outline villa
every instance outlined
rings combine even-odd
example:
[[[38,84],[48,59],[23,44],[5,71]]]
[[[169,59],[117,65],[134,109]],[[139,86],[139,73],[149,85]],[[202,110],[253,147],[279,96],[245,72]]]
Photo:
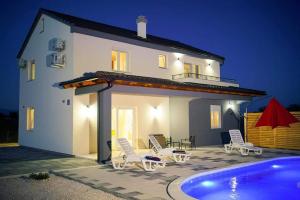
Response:
[[[125,137],[135,149],[148,149],[148,134],[162,134],[176,142],[194,135],[196,139],[196,146],[217,145],[222,144],[221,133],[233,129],[240,129],[240,122],[239,107],[242,102],[250,101],[253,97],[265,95],[265,92],[240,87],[237,81],[221,77],[221,70],[225,58],[219,55],[202,50],[180,42],[151,35],[147,33],[147,19],[143,16],[139,16],[136,21],[137,25],[136,31],[126,29],[92,21],[44,9],[40,9],[17,56],[20,69],[19,133],[19,145],[75,155],[97,154],[98,162],[105,159],[111,154],[107,142],[111,141],[112,150],[117,149],[116,138]]]

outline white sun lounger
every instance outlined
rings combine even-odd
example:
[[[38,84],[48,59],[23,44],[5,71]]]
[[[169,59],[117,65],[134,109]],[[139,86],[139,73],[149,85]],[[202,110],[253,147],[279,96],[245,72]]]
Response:
[[[242,137],[240,130],[236,129],[232,130],[229,130],[229,132],[231,139],[230,143],[224,145],[225,151],[226,153],[230,153],[233,151],[231,150],[236,150],[240,152],[243,155],[248,155],[250,151],[253,151],[255,154],[260,155],[262,154],[262,148],[256,147],[254,147],[252,143],[245,143]]]
[[[174,148],[165,148],[163,149],[160,144],[159,144],[157,140],[153,135],[149,135],[149,139],[152,145],[152,149],[157,156],[164,158],[168,157],[173,159],[174,161],[179,163],[183,163],[190,159],[191,155],[191,153],[186,153],[188,152],[182,153],[174,153],[173,151],[177,150]]]
[[[117,140],[120,146],[122,151],[120,156],[116,159],[117,158],[112,159],[112,164],[114,169],[123,169],[127,166],[133,164],[142,163],[143,167],[145,171],[154,171],[158,168],[162,168],[165,167],[165,162],[163,161],[157,161],[146,159],[145,156],[141,156],[136,154],[133,149],[131,145],[129,143],[126,138],[118,138]]]

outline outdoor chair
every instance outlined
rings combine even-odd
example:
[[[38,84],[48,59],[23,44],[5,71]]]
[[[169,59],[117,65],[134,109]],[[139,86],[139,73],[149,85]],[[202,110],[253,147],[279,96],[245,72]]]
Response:
[[[190,159],[191,153],[187,153],[186,151],[178,150],[174,149],[176,148],[164,148],[164,150],[153,135],[149,135],[149,139],[153,146],[152,145],[152,149],[157,156],[164,158],[172,158],[175,162],[182,163],[183,163]]]
[[[256,154],[259,155],[261,155],[263,150],[261,149],[263,148],[256,147],[251,143],[245,143],[242,137],[240,130],[236,129],[234,130],[229,130],[229,132],[231,140],[229,144],[225,144],[224,146],[225,150],[226,153],[230,153],[233,151],[231,150],[236,150],[240,152],[242,156],[243,155],[249,155],[249,152],[252,151]]]
[[[142,165],[145,171],[154,171],[158,168],[164,168],[165,166],[165,162],[160,160],[158,157],[154,157],[150,155],[146,155],[142,156],[135,153],[132,147],[129,143],[126,138],[118,138],[117,141],[121,148],[121,153],[119,157],[117,158],[113,158],[112,160],[112,164],[114,169],[123,169],[127,166],[134,164],[142,163]]]
[[[196,138],[195,136],[191,136],[187,139],[181,139],[181,145],[179,146],[183,147],[184,146],[186,150],[186,148],[187,146],[191,148],[189,149],[195,148],[196,150]]]

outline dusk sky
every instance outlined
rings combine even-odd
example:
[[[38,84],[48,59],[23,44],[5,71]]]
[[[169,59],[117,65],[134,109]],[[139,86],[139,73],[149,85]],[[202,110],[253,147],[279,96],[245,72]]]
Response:
[[[241,87],[262,90],[275,97],[286,106],[290,104],[300,104],[300,0],[213,0],[157,1],[153,0],[149,1],[96,1],[46,0],[26,1],[2,0],[0,18],[1,31],[0,40],[1,47],[0,90],[1,94],[0,103],[0,109],[18,110],[19,82],[19,70],[17,64],[16,55],[40,7],[120,27],[136,30],[135,18],[139,15],[145,15],[148,19],[147,31],[151,34],[179,41],[225,57],[225,62],[221,68],[221,77],[237,79]]]

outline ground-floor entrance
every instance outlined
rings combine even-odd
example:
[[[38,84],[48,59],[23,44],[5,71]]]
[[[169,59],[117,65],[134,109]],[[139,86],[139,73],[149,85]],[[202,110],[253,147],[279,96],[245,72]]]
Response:
[[[136,129],[136,109],[133,107],[113,107],[112,110],[112,120],[111,122],[112,126],[111,137],[112,145],[112,149],[113,151],[118,150],[117,138],[126,138],[133,147],[137,146],[136,145],[136,140],[137,136]]]

